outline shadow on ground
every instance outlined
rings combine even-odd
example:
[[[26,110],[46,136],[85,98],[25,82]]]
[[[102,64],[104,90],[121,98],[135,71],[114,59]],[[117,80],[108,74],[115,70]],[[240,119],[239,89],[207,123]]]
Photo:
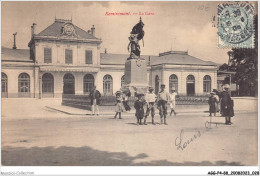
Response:
[[[143,159],[148,157],[148,155],[144,153],[141,153],[135,156],[131,156],[124,152],[111,152],[96,150],[90,147],[86,146],[77,148],[73,147],[67,147],[63,146],[58,148],[50,147],[42,147],[44,148],[36,147],[29,148],[19,147],[11,147],[7,146],[2,148],[2,165],[9,166],[242,166],[240,162],[235,162],[217,161],[214,163],[208,161],[196,162],[192,162],[186,161],[182,163],[176,162],[172,162],[165,160],[154,160],[150,162],[139,162],[135,160],[139,159]]]

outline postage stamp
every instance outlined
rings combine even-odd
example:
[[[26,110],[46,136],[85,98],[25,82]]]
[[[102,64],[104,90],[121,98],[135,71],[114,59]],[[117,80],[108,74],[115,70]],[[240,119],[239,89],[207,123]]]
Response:
[[[223,4],[219,4],[218,7],[218,47],[221,48],[254,48],[254,7],[252,4],[246,3],[241,3],[231,4],[225,3]]]

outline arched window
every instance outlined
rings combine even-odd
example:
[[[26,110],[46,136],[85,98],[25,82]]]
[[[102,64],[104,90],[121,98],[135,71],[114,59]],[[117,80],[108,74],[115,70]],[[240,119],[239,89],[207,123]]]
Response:
[[[68,73],[64,75],[63,80],[63,94],[75,94],[75,80],[74,76],[70,73]]]
[[[206,93],[210,92],[211,90],[211,77],[209,75],[205,75],[207,76],[204,76],[203,81],[203,92]]]
[[[178,92],[178,77],[174,74],[172,74],[169,78],[169,93],[174,86],[176,92]]]
[[[8,87],[7,89],[8,82],[7,75],[5,73],[1,73],[1,91],[2,93],[7,92],[8,92]]]
[[[124,74],[121,78],[121,88],[124,84],[125,80],[125,76]]]
[[[186,81],[186,85],[187,95],[190,96],[194,95],[195,93],[195,77],[192,75],[188,75]]]
[[[45,93],[53,93],[54,91],[54,80],[53,75],[49,73],[45,73],[42,77],[42,92]]]
[[[103,91],[105,95],[112,95],[113,93],[113,80],[111,75],[105,75],[103,78]]]
[[[86,74],[84,77],[83,82],[83,84],[84,88],[83,86],[84,93],[88,93],[93,89],[94,85],[94,76],[91,74]]]
[[[26,73],[21,73],[18,77],[18,96],[21,97],[30,97],[30,76]]]

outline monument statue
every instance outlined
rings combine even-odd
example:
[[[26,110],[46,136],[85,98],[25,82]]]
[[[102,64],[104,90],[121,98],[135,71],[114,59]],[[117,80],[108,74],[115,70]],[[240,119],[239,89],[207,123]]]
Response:
[[[125,66],[125,84],[122,88],[122,90],[130,91],[133,96],[135,92],[136,93],[140,93],[140,92],[145,94],[148,87],[147,78],[147,67],[146,60],[140,56],[141,50],[140,52],[140,48],[139,41],[142,40],[143,41],[144,33],[143,26],[144,28],[144,23],[143,23],[141,18],[140,17],[140,21],[133,27],[129,38],[130,42],[128,46],[128,50],[130,53],[130,57],[126,59]],[[143,42],[143,46],[144,46],[144,42]]]
[[[144,25],[144,23],[142,21],[141,16],[140,19],[139,23],[138,23],[133,27],[131,32],[129,33],[131,34],[129,38],[129,42],[130,40],[128,47],[128,51],[130,51],[130,58],[128,59],[140,58],[140,52],[141,54],[139,42],[141,40],[143,41],[143,45],[144,47],[144,42],[143,38],[145,33],[143,29]]]

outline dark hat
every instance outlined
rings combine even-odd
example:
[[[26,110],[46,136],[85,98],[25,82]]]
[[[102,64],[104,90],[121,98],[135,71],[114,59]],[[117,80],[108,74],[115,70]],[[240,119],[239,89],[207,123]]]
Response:
[[[141,97],[145,95],[142,93],[138,93],[137,92],[136,97]]]
[[[154,90],[154,88],[153,87],[149,87],[149,90]]]
[[[119,91],[116,91],[116,94],[121,94],[123,92]]]
[[[165,84],[161,84],[161,87],[165,87]]]

